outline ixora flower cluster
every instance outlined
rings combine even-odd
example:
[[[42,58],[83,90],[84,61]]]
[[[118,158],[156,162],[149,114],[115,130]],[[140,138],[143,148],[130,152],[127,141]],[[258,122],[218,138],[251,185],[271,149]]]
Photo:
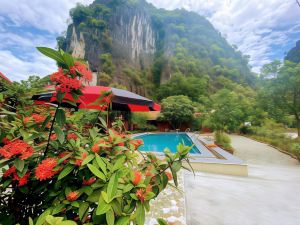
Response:
[[[58,71],[54,73],[50,76],[50,80],[55,83],[56,83],[56,89],[57,91],[61,91],[63,93],[69,93],[75,90],[79,90],[83,88],[83,84],[82,81],[86,81],[88,82],[92,80],[92,74],[83,63],[79,62],[75,62],[70,64],[69,69],[63,69],[61,66]]]
[[[188,154],[191,148],[183,145],[178,145],[176,155],[166,151],[164,159],[159,158],[155,155],[150,153],[141,153],[138,148],[144,143],[140,140],[132,139],[129,133],[123,130],[120,122],[112,123],[110,128],[100,116],[98,126],[92,126],[87,130],[75,123],[81,119],[76,115],[66,115],[64,109],[60,107],[64,94],[81,95],[80,90],[82,83],[74,85],[82,77],[89,78],[90,73],[83,64],[73,63],[73,58],[67,53],[46,48],[38,48],[42,53],[56,60],[60,67],[59,72],[52,75],[52,80],[56,82],[57,92],[61,92],[55,112],[48,115],[41,115],[34,113],[28,116],[18,114],[14,116],[0,118],[2,127],[0,137],[0,168],[3,174],[0,178],[0,224],[28,224],[32,225],[55,224],[82,224],[91,225],[95,224],[120,225],[127,225],[132,224],[143,225],[145,220],[145,211],[150,210],[150,201],[158,196],[164,190],[171,180],[177,185],[177,173],[183,166],[183,161],[188,162]],[[71,86],[63,77],[73,79]],[[97,103],[107,107],[108,100]],[[167,224],[165,220],[159,219],[158,224]],[[110,96],[109,92],[105,96]]]

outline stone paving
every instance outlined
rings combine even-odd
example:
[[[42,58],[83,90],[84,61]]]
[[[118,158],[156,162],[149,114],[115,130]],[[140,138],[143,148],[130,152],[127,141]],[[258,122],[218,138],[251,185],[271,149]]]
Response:
[[[163,218],[168,221],[170,225],[186,225],[185,206],[185,194],[183,193],[184,185],[183,174],[181,171],[178,175],[178,187],[179,191],[169,185],[158,197],[158,198],[154,200],[150,203],[151,209],[149,213],[147,213],[145,225],[158,225],[156,218]]]

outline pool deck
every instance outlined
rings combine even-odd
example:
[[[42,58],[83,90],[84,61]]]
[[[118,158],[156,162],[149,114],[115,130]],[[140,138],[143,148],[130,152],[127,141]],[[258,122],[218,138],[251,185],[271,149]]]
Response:
[[[191,154],[192,160],[191,158],[191,163],[195,171],[208,172],[221,174],[241,176],[248,176],[248,170],[247,165],[244,161],[237,157],[229,153],[218,146],[208,148],[205,146],[209,145],[214,144],[214,142],[211,138],[207,137],[194,133],[186,133],[192,140],[196,145],[202,145],[201,150],[204,152],[200,156],[195,154]]]
[[[215,143],[211,138],[201,135],[197,133],[188,132],[186,133],[193,142],[198,149],[201,149],[201,154],[190,154],[190,161],[193,168],[196,172],[206,172],[222,174],[230,175],[243,176],[248,176],[248,170],[247,165],[244,161],[237,157],[229,153],[221,148],[217,146],[209,148],[205,146],[210,145]],[[142,133],[133,135],[133,137],[137,137],[141,135],[155,133],[151,132],[149,133]],[[159,153],[155,154],[163,155]]]

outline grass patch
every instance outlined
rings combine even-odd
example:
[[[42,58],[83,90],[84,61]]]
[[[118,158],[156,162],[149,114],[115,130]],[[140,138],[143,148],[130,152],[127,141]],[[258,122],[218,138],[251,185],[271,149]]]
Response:
[[[215,135],[215,143],[225,150],[232,154],[234,153],[234,150],[232,146],[231,145],[231,140],[229,135],[225,133],[220,131],[216,131],[214,135]]]

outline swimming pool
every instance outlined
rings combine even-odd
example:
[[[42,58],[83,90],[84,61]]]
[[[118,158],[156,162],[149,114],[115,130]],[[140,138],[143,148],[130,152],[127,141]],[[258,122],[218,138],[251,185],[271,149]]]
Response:
[[[161,153],[163,152],[165,148],[169,148],[171,152],[175,153],[177,152],[177,148],[176,148],[178,144],[183,142],[184,144],[188,146],[192,146],[194,144],[190,138],[186,133],[153,133],[151,134],[143,134],[135,137],[135,139],[141,139],[144,141],[144,145],[139,148],[142,151],[156,152]],[[201,154],[201,151],[194,145],[190,152],[192,154]]]

